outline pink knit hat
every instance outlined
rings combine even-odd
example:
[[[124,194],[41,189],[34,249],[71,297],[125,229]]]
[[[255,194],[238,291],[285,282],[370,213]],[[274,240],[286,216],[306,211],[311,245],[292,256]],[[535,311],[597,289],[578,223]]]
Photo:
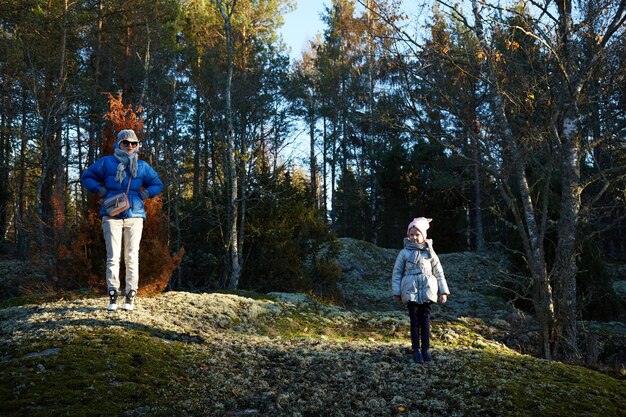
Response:
[[[408,236],[410,229],[414,227],[421,233],[425,240],[427,236],[427,229],[429,228],[429,224],[432,220],[432,218],[418,217],[419,218],[414,218],[409,224],[407,228],[407,236]]]

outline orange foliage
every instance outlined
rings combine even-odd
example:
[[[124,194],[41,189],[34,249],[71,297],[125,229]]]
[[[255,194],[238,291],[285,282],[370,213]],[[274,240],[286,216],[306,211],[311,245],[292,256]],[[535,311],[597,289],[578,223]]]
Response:
[[[173,272],[178,266],[182,260],[184,253],[184,248],[181,248],[176,255],[171,255],[167,243],[168,230],[167,226],[168,222],[166,217],[162,210],[162,196],[160,195],[144,202],[146,213],[146,220],[144,224],[140,253],[140,284],[141,292],[147,294],[152,294],[161,292],[166,289],[169,280]]]
[[[105,125],[103,133],[104,138],[102,146],[103,154],[113,154],[113,147],[116,140],[116,132],[125,129],[131,129],[135,131],[139,140],[143,140],[143,133],[144,123],[141,114],[143,111],[141,105],[134,110],[131,104],[124,105],[122,101],[122,94],[118,93],[116,97],[107,92],[106,94],[108,101],[110,111],[104,115],[104,119],[111,122]]]
[[[52,193],[51,199],[51,203],[53,215],[53,225],[55,236],[60,237],[64,228],[66,224],[66,216],[64,203],[64,199],[57,187]]]
[[[98,204],[95,204],[95,210],[93,202],[98,203],[98,199],[92,196],[90,198],[90,208],[85,217],[78,233],[76,237],[71,244],[71,251],[64,246],[59,249],[57,259],[60,271],[59,275],[63,277],[63,281],[66,287],[77,287],[86,282],[91,288],[97,288],[102,284],[104,277],[104,273],[99,271],[104,271],[106,251],[104,245],[101,226],[100,217],[98,213]]]

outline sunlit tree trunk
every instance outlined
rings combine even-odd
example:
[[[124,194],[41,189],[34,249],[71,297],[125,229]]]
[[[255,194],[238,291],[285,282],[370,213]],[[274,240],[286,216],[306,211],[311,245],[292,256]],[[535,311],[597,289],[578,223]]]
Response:
[[[554,350],[557,355],[560,351],[569,359],[573,358],[577,350],[576,314],[576,264],[577,242],[576,236],[581,200],[581,181],[580,174],[581,152],[581,129],[578,102],[582,85],[582,80],[578,82],[580,75],[575,73],[577,64],[574,60],[577,55],[571,38],[574,33],[572,17],[572,4],[570,0],[557,2],[559,14],[558,32],[563,75],[572,83],[561,90],[561,102],[563,117],[561,126],[553,125],[553,134],[561,139],[561,173],[562,177],[561,206],[558,228],[558,240],[554,270],[554,284],[556,300],[556,311],[557,329]]]
[[[232,94],[233,60],[232,32],[231,19],[238,0],[233,0],[227,7],[222,0],[216,0],[217,5],[224,20],[224,27],[226,39],[227,57],[227,73],[225,93],[225,109],[227,130],[225,136],[225,142],[227,154],[226,159],[227,167],[226,171],[228,186],[227,245],[229,257],[229,275],[227,281],[228,288],[235,289],[239,286],[240,273],[238,235],[237,225],[238,217],[238,205],[237,201],[238,191],[238,183],[236,171],[235,148],[235,143],[233,127],[233,120],[231,98]]]

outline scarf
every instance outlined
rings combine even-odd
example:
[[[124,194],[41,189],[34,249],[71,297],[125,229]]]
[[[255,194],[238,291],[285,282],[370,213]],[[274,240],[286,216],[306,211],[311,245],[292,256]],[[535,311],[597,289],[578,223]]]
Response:
[[[121,183],[126,176],[125,169],[130,166],[131,177],[136,177],[137,175],[138,165],[138,152],[133,152],[135,153],[129,155],[127,152],[119,148],[115,148],[114,155],[119,162],[116,175],[115,180]]]
[[[417,243],[411,242],[406,236],[403,240],[404,247],[410,246],[414,247],[420,251],[424,251],[429,249],[428,242],[426,241],[422,243]]]
[[[428,246],[427,242],[423,242],[425,243],[414,243],[414,244],[417,249],[416,253],[415,251],[415,255],[414,262],[419,265],[420,265],[420,268],[423,272],[422,258],[423,260],[422,253],[424,251],[428,251]]]
[[[425,243],[415,243],[416,246],[419,251],[423,251],[428,250],[428,246],[427,242],[423,242]]]

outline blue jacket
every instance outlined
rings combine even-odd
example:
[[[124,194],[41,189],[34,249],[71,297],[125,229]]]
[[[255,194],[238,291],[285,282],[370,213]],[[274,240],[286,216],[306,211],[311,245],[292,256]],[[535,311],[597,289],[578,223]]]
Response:
[[[391,282],[393,296],[401,296],[402,303],[415,302],[419,304],[433,302],[437,302],[437,298],[438,294],[449,294],[448,288],[444,273],[438,257],[433,248],[432,240],[426,239],[426,250],[420,250],[417,244],[410,242],[406,237],[404,240],[404,247],[398,255],[393,269]]]
[[[86,169],[81,176],[81,181],[84,187],[89,191],[103,196],[103,201],[107,198],[126,191],[130,177],[130,172],[128,167],[126,170],[126,177],[120,182],[115,181],[115,178],[119,162],[112,154],[99,159]],[[163,184],[155,170],[146,162],[142,160],[138,160],[138,165],[137,176],[132,179],[129,191],[130,208],[116,216],[118,218],[136,218],[141,217],[145,219],[146,215],[142,197],[140,193],[143,186],[145,192],[143,193],[146,198],[151,198],[156,196],[162,192],[163,188]],[[101,204],[99,213],[101,217],[106,216],[106,212]]]

